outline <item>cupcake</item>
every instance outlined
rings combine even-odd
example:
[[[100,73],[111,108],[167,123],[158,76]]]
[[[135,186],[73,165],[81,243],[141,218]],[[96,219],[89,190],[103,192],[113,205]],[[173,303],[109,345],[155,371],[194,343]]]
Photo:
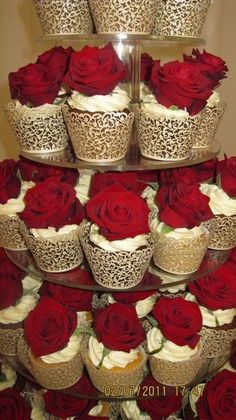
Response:
[[[88,341],[88,349],[84,358],[84,362],[92,382],[95,387],[109,397],[116,396],[130,396],[134,394],[136,386],[142,381],[146,362],[146,356],[141,345],[145,338],[145,333],[143,328],[132,305],[125,305],[117,302],[104,308],[97,310],[94,317],[94,324],[95,336],[91,336]]]
[[[155,202],[159,209],[159,213],[151,222],[151,230],[155,237],[155,246],[153,258],[155,265],[164,270],[173,274],[183,275],[193,273],[198,270],[207,250],[210,235],[206,227],[201,223],[214,217],[208,204],[209,200],[205,195],[201,193],[197,181],[192,179],[184,178],[179,179],[179,173],[173,172],[173,182],[164,181],[155,195]]]
[[[149,209],[144,200],[134,193],[129,191],[118,185],[113,185],[104,189],[93,197],[86,205],[87,216],[88,220],[82,223],[80,229],[80,237],[83,249],[87,258],[96,282],[103,286],[113,289],[120,288],[130,288],[137,284],[141,281],[150,261],[153,251],[153,244],[150,233],[148,222]]]
[[[211,233],[209,248],[218,250],[231,249],[236,246],[236,203],[235,199],[236,195],[236,190],[235,186],[236,178],[236,171],[235,169],[236,157],[230,157],[232,158],[227,158],[223,161],[218,162],[218,169],[217,185],[215,184],[210,185],[203,183],[200,188],[202,193],[210,198],[209,205],[215,217],[212,221],[205,223]]]
[[[126,154],[131,133],[134,115],[130,110],[130,99],[128,93],[119,84],[127,79],[128,76],[126,67],[116,53],[111,43],[102,48],[85,46],[82,50],[72,54],[69,68],[67,73],[64,78],[64,82],[73,90],[71,96],[63,107],[64,117],[77,158],[91,162],[111,162],[124,158]]]
[[[21,361],[42,387],[53,389],[61,389],[69,387],[79,380],[83,371],[83,365],[80,353],[83,339],[83,335],[80,331],[80,321],[77,316],[76,312],[53,299],[45,296],[41,298],[36,307],[29,314],[24,323],[24,337],[18,342],[18,356]]]
[[[20,151],[28,153],[33,153],[56,152],[65,149],[68,143],[68,134],[63,119],[61,107],[58,103],[58,96],[61,96],[62,80],[68,66],[71,54],[73,50],[72,48],[55,47],[50,50],[45,52],[39,56],[36,63],[27,65],[21,68],[17,71],[9,74],[9,81],[11,97],[14,101],[9,103],[5,108],[8,120],[14,132]],[[64,89],[62,93],[64,96]]]
[[[77,197],[74,187],[65,182],[61,182],[57,177],[51,177],[38,184],[27,193],[25,197],[25,210],[19,215],[22,220],[21,227],[22,234],[39,267],[46,272],[61,272],[70,270],[82,263],[83,255],[79,239],[79,226],[84,216],[84,209]]]
[[[0,353],[11,356],[15,356],[17,352],[17,344],[20,338],[23,334],[23,322],[28,315],[28,314],[36,305],[39,298],[38,291],[41,285],[41,281],[33,279],[29,276],[27,276],[8,259],[1,249],[0,258],[0,320]]]
[[[138,394],[139,398],[136,400],[129,400],[122,402],[121,406],[122,410],[122,420],[160,420],[173,418],[177,418],[182,407],[182,399],[181,388],[164,386],[158,382],[150,375],[138,386]],[[146,398],[150,396],[150,399]]]
[[[186,299],[197,303],[201,312],[203,320],[203,326],[201,334],[205,342],[205,351],[208,358],[220,357],[229,355],[232,342],[236,337],[236,306],[235,308],[236,297],[235,270],[233,271],[226,263],[215,271],[188,284],[189,292],[186,296]]]
[[[24,197],[28,189],[33,187],[35,183],[31,182],[21,181],[18,171],[18,163],[11,159],[0,162],[0,228],[0,246],[10,250],[23,250],[28,249],[20,231],[20,222],[18,214],[24,209]]]
[[[165,297],[161,297],[156,304],[152,312],[154,317],[153,324],[153,328],[147,333],[147,342],[149,357],[150,368],[153,376],[157,381],[163,384],[172,386],[187,385],[195,379],[204,361],[203,347],[200,338],[200,333],[202,326],[202,316],[197,304],[187,301],[181,297],[171,298]]]
[[[116,302],[119,302],[125,304],[130,304],[134,305],[138,318],[145,318],[152,310],[155,304],[157,299],[157,295],[156,291],[152,290],[146,290],[148,291],[126,292],[128,293],[122,292],[115,292],[111,293],[108,297],[108,302],[112,304]]]

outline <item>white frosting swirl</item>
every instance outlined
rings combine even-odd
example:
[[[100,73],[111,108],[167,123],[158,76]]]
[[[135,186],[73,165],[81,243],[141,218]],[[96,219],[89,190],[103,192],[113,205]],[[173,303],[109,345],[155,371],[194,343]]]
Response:
[[[212,184],[206,184],[208,183],[204,184],[201,184],[200,187],[201,192],[206,195],[210,198],[209,205],[214,215],[219,215],[232,216],[236,214],[236,199],[230,198],[227,193],[226,193],[220,188],[216,185]]]
[[[207,309],[206,307],[199,305],[199,308],[202,314],[203,322],[203,326],[212,327],[223,326],[221,325],[231,324],[233,320],[236,315],[236,308],[221,310],[223,309],[213,310]],[[185,299],[197,303],[197,299],[191,293],[187,293],[185,297]]]
[[[102,413],[103,409],[103,405],[101,401],[99,401],[98,404],[91,408],[89,412],[88,411],[88,415],[93,416],[98,416]]]
[[[29,189],[34,187],[35,183],[31,181],[27,182],[28,181],[23,181],[22,180],[20,193],[18,197],[9,199],[5,204],[0,204],[0,215],[3,215],[14,216],[18,213],[22,212],[25,208],[24,197],[26,193]]]
[[[71,98],[68,99],[68,102],[71,107],[78,109],[82,111],[95,112],[117,112],[122,111],[129,108],[130,100],[128,93],[124,90],[117,86],[110,94],[104,95],[98,95],[88,96],[79,92],[73,91]]]
[[[150,210],[158,213],[159,211],[159,210],[155,202],[155,197],[157,192],[158,191],[150,186],[147,186],[143,191],[141,195],[141,197],[145,199]],[[156,185],[158,185],[157,182]]]
[[[86,204],[90,197],[89,198],[89,194],[91,179],[95,171],[87,169],[83,169],[79,171],[80,173],[79,179],[77,182],[76,186],[74,187],[76,191],[76,196],[82,204],[82,205]]]
[[[154,294],[149,296],[146,298],[142,300],[137,301],[134,305],[138,318],[142,318],[148,315],[152,310],[155,304],[157,299],[157,296],[154,292]],[[108,298],[108,302],[111,303],[111,304],[116,302],[112,295],[109,295]]]
[[[165,237],[171,238],[179,240],[184,239],[182,240],[191,239],[195,239],[208,232],[206,228],[204,226],[200,225],[200,226],[189,229],[185,228],[177,228],[170,231],[166,233],[164,231],[167,225],[165,223],[161,222],[157,225],[156,231],[165,235]]]
[[[153,355],[154,357],[165,360],[169,361],[178,362],[188,360],[196,354],[198,353],[199,347],[198,345],[193,349],[187,345],[179,346],[169,340],[165,340],[163,346],[163,348],[157,353]],[[163,341],[165,339],[161,332],[158,328],[154,327],[147,333],[147,344],[149,352],[159,349],[162,345]]]
[[[128,419],[133,420],[152,420],[150,416],[146,413],[141,412],[141,411],[138,406],[136,401],[132,400],[133,401],[127,401],[129,400],[122,402],[121,407],[122,405],[122,409]]]
[[[31,228],[30,231],[33,235],[35,238],[39,238],[48,239],[56,237],[62,235],[71,233],[73,231],[78,228],[78,225],[74,224],[70,225],[66,225],[62,227],[57,230],[56,229],[55,227],[42,228],[38,229],[34,228]]]
[[[15,383],[17,379],[17,375],[15,371],[11,368],[7,366],[3,363],[1,363],[1,373],[5,375],[5,377],[3,381],[0,381],[0,391],[1,391],[7,388],[11,388]]]
[[[180,109],[171,109],[164,106],[158,103],[154,95],[150,94],[143,98],[143,103],[141,104],[141,108],[146,112],[155,117],[159,117],[174,118],[183,120],[189,117],[189,113],[187,111]]]
[[[114,367],[124,368],[139,357],[140,347],[136,349],[131,349],[130,352],[118,351],[111,350],[109,354],[104,357],[102,364],[106,369],[111,369]],[[88,353],[91,360],[94,366],[98,367],[103,357],[103,353],[104,345],[100,342],[94,337],[90,337],[89,342],[89,349]]]
[[[221,101],[220,96],[218,92],[214,91],[210,97],[208,98],[206,106],[210,108],[218,107],[220,105]]]
[[[199,384],[193,388],[192,388],[190,392],[189,399],[190,406],[195,416],[196,418],[197,416],[196,403],[197,403],[202,394],[203,390],[205,386],[205,384],[203,383],[201,383]]]
[[[5,324],[5,325],[10,323],[15,324],[19,322],[22,322],[27,316],[30,310],[31,311],[35,307],[40,296],[35,293],[29,293],[31,294],[26,294],[21,297],[16,303],[13,307],[13,305],[1,310],[0,311],[0,323]]]
[[[23,290],[26,291],[37,293],[41,286],[42,286],[43,280],[38,278],[34,278],[29,275],[28,275],[22,280]]]
[[[141,101],[145,100],[146,96],[151,94],[151,91],[149,87],[146,83],[142,82],[141,81],[139,86],[140,88],[140,99]]]
[[[148,235],[144,234],[138,235],[136,237],[132,238],[128,238],[121,240],[110,241],[106,239],[103,235],[99,234],[99,228],[96,224],[92,224],[90,230],[89,238],[94,244],[107,251],[115,252],[116,251],[134,251],[143,246],[147,246],[148,244]]]

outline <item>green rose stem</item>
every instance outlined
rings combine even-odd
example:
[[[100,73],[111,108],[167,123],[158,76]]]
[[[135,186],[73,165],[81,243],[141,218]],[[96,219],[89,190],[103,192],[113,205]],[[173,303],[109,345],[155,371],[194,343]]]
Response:
[[[100,369],[102,366],[104,358],[112,351],[108,349],[104,346],[102,356],[102,358],[98,366],[97,365],[97,369]]]
[[[165,343],[167,340],[164,338],[161,339],[161,344],[159,348],[154,350],[150,352],[147,352],[147,354],[152,355],[159,353],[163,348]]]
[[[75,335],[78,336],[82,333],[86,333],[90,335],[91,336],[96,337],[95,333],[93,329],[85,326],[81,326],[81,327],[76,328],[74,332]]]

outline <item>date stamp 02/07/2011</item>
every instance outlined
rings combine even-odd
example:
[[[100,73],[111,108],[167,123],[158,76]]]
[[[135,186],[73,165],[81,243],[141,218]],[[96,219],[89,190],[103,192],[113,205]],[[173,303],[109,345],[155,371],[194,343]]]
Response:
[[[119,396],[125,396],[123,397],[133,396],[147,398],[153,398],[164,397],[170,394],[166,388],[171,388],[164,385],[152,386],[153,385],[148,386],[142,385],[144,386],[137,386],[137,387],[126,385],[125,386],[119,385],[110,385],[104,387],[104,394],[106,397]],[[189,388],[185,386],[172,386],[172,393],[177,396],[181,396],[183,397],[189,392]],[[203,389],[202,387],[197,385],[193,389],[192,391],[196,396],[198,398],[202,395]]]

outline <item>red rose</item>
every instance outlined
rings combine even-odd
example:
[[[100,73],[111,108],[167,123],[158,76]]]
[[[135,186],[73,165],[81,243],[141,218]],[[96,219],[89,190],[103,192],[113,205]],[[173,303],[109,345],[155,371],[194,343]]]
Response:
[[[161,297],[154,306],[152,312],[165,339],[169,340],[180,346],[188,345],[192,348],[195,348],[200,339],[199,333],[202,327],[202,316],[198,304],[187,301],[180,297],[173,298]]]
[[[141,56],[141,75],[140,80],[143,81],[149,82],[154,61],[151,56],[147,53],[142,53]]]
[[[195,165],[195,167],[197,175],[197,181],[200,183],[202,183],[210,181],[215,181],[216,173],[217,162],[218,160],[219,159],[215,158],[205,162]]]
[[[176,184],[168,185],[163,184],[156,195],[156,202],[160,210],[159,216],[161,221],[174,228],[192,228],[200,225],[202,221],[208,220],[214,217],[214,216],[209,206],[209,199],[206,195],[202,194],[197,183],[193,183],[190,181],[183,179],[182,181]]]
[[[68,343],[70,338],[77,326],[77,317],[76,312],[71,310],[55,300],[48,297],[43,297],[36,306],[29,314],[24,323],[24,328],[26,340],[33,353],[36,357],[44,356],[55,352],[65,348]]]
[[[161,185],[162,184],[175,184],[182,181],[183,180],[188,180],[188,183],[196,183],[197,181],[197,176],[195,168],[181,167],[182,168],[169,169],[161,170],[160,173],[159,177]]]
[[[9,81],[11,96],[12,99],[18,99],[21,104],[25,104],[29,103],[36,107],[47,103],[51,104],[55,99],[60,89],[60,85],[55,78],[51,76],[49,71],[47,67],[39,62],[35,64],[29,64],[21,68],[17,72],[13,72],[9,74]]]
[[[45,228],[52,227],[59,228],[66,225],[76,224],[80,224],[80,223],[84,217],[84,209],[80,202],[76,197],[76,191],[70,184],[60,181],[56,178],[52,177],[38,184],[27,192],[24,199],[25,203],[25,208],[22,213],[19,214],[20,218],[24,221],[28,228]]]
[[[21,281],[24,277],[25,275],[24,271],[19,268],[14,264],[11,261],[6,254],[4,249],[2,248],[0,248],[0,274],[2,278],[7,275],[10,279]]]
[[[187,110],[192,116],[198,113],[205,107],[207,99],[212,95],[212,87],[209,87],[209,79],[201,70],[197,63],[193,66],[191,63],[187,62],[172,61],[161,66],[160,60],[156,60],[153,65],[150,82],[150,86],[158,102],[168,108],[172,106],[176,106],[181,109]]]
[[[46,287],[44,288],[43,293],[65,305],[72,309],[74,309],[76,312],[81,311],[90,311],[92,308],[92,304],[93,292],[89,291],[60,285],[51,283],[46,283]]]
[[[149,209],[144,199],[133,193],[118,185],[113,185],[106,188],[90,200],[86,205],[87,214],[90,219],[99,226],[101,234],[105,236],[109,240],[114,241],[112,240],[124,239],[128,237],[134,237],[141,234],[148,234],[150,231],[148,221]]]
[[[46,66],[48,70],[48,74],[51,79],[55,80],[59,83],[61,83],[64,76],[68,69],[71,55],[74,51],[72,47],[64,48],[61,46],[57,47],[54,47],[38,56],[37,62]]]
[[[195,64],[197,63],[201,65],[201,71],[205,72],[207,75],[211,80],[215,88],[218,85],[220,80],[226,77],[226,74],[225,74],[228,70],[225,61],[218,57],[203,50],[203,54],[197,49],[193,49],[192,54],[192,56],[188,56],[184,55],[184,60]]]
[[[24,276],[24,272],[14,265],[9,259],[6,255],[2,248],[0,248],[0,310],[1,310],[15,304],[17,300],[22,297],[23,291],[22,280]]]
[[[115,300],[124,304],[133,304],[141,300],[143,300],[155,294],[157,292],[154,290],[147,290],[147,291],[127,292],[114,292],[113,291],[112,296]]]
[[[8,200],[9,199],[13,198],[17,198],[20,193],[21,186],[21,182],[17,174],[18,169],[17,162],[11,159],[7,159],[0,162],[0,202],[1,204],[5,204]]]
[[[23,180],[28,181],[33,181],[36,183],[41,182],[45,180],[50,177],[57,177],[60,181],[65,182],[74,186],[79,176],[79,173],[77,169],[69,168],[62,168],[49,165],[42,164],[37,162],[33,162],[25,158],[20,157],[18,164],[20,173]]]
[[[231,197],[236,197],[236,156],[228,158],[227,157],[222,161],[219,162],[220,173],[218,174],[219,180],[219,186]]]
[[[201,420],[232,420],[236,418],[236,373],[231,372],[227,370],[222,370],[224,371],[219,372],[216,376],[205,385],[202,395],[197,402],[196,405],[198,416]]]
[[[125,305],[121,303],[115,303],[104,308],[97,310],[94,322],[94,327],[98,341],[103,343],[104,346],[111,350],[128,352],[132,349],[136,349],[145,339],[145,333],[141,323],[138,318],[135,308],[131,305]]]
[[[199,304],[204,306],[209,309],[214,311],[215,310],[222,309],[222,310],[234,308],[236,304],[236,264],[233,272],[231,264],[229,267],[227,263],[222,266],[213,272],[201,278],[189,283],[188,287],[190,291],[196,298]]]
[[[29,407],[24,398],[21,396],[19,392],[12,388],[8,388],[0,392],[0,418],[3,420],[31,420],[31,407]]]
[[[119,58],[111,43],[102,48],[86,46],[80,51],[72,53],[68,72],[67,73],[64,78],[64,82],[72,89],[90,96],[95,95],[106,95],[112,92],[113,90],[119,83],[124,81],[127,77],[127,71],[123,62]]]
[[[164,386],[158,382],[150,375],[140,384],[139,397],[144,396],[144,398],[138,398],[137,400],[137,404],[141,412],[145,412],[154,420],[161,420],[166,419],[169,415],[173,414],[178,411],[182,409],[182,398],[180,394],[176,392],[176,387]],[[153,395],[156,395],[156,398],[148,399],[145,398],[147,394],[147,389],[149,394],[151,394],[153,390]]]
[[[234,247],[231,251],[229,258],[229,260],[236,264],[236,247]]]

